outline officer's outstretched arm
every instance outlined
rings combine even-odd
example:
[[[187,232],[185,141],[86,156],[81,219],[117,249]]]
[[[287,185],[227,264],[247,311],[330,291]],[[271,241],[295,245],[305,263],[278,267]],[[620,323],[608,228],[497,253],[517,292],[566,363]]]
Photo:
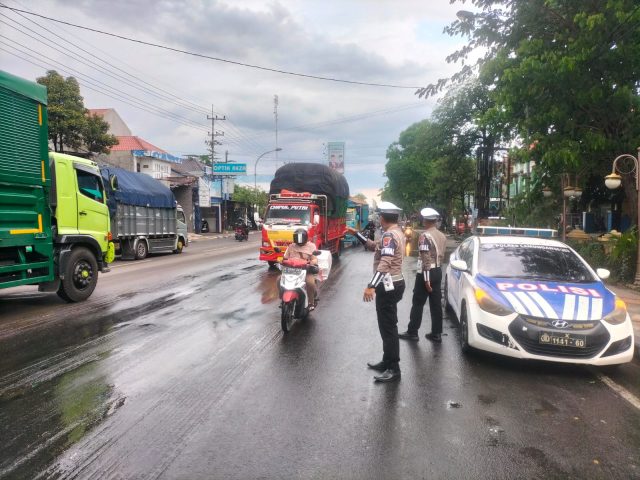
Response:
[[[366,250],[370,250],[371,251],[375,250],[375,245],[377,244],[373,241],[367,238],[360,232],[356,232],[355,236],[364,246]]]

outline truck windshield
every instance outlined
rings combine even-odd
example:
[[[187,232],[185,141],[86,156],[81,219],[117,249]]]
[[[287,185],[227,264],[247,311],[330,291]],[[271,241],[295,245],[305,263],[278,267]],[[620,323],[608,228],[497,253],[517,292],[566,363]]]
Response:
[[[308,206],[290,205],[272,205],[267,212],[266,224],[293,224],[310,225],[310,214]]]

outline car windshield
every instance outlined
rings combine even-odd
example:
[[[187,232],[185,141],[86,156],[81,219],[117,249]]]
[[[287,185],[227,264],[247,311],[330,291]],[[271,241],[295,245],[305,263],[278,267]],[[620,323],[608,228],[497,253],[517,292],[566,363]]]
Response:
[[[515,278],[538,280],[573,282],[591,282],[596,280],[592,274],[585,266],[579,257],[569,249],[561,246],[543,245],[497,244],[485,244],[480,247],[478,262],[479,273],[490,277]]]
[[[267,212],[266,224],[294,224],[309,225],[310,221],[310,214],[308,206],[290,205],[272,205]]]

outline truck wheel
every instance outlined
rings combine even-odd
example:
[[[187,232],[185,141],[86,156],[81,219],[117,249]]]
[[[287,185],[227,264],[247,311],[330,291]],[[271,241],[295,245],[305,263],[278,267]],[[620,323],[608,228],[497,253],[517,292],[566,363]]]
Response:
[[[98,268],[96,259],[92,252],[86,248],[82,247],[73,248],[64,272],[64,277],[57,292],[58,296],[68,302],[78,302],[87,299],[92,293],[96,287],[98,276]]]
[[[182,238],[179,238],[177,242],[176,248],[173,252],[173,253],[178,254],[182,253],[184,247],[184,243]]]
[[[141,260],[147,257],[148,253],[148,247],[146,241],[140,239],[137,243],[135,253],[135,259],[137,260]]]

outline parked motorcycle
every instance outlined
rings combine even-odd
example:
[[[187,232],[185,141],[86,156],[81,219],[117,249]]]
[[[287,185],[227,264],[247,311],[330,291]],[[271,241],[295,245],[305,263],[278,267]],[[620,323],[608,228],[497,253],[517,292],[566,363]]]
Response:
[[[205,233],[209,232],[209,225],[207,221],[208,220],[202,219],[201,224],[201,233]]]
[[[281,302],[281,327],[284,332],[289,332],[296,319],[304,319],[309,315],[311,304],[307,295],[306,284],[306,280],[307,272],[315,274],[318,273],[318,266],[308,264],[306,260],[290,258],[282,261],[282,272],[279,283],[279,287]],[[314,255],[319,255],[321,252],[314,252]]]
[[[235,239],[238,241],[248,240],[249,234],[248,227],[246,226],[237,225],[235,228]]]

